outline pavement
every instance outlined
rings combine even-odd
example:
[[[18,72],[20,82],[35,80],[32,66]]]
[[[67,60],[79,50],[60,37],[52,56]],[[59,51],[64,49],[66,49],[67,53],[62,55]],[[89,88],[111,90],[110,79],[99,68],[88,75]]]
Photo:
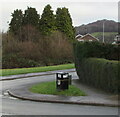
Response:
[[[36,76],[41,76],[48,75],[52,75],[58,72],[75,72],[75,69],[68,69],[66,70],[60,70],[52,71],[44,72],[34,73],[30,73],[17,75],[4,76],[0,77],[0,81],[9,80],[13,80],[18,79],[31,77]]]
[[[23,85],[22,87],[18,87],[13,89],[9,89],[8,91],[9,95],[10,95],[17,98],[24,100],[34,101],[41,102],[59,103],[70,104],[88,105],[101,106],[118,107],[120,107],[120,104],[118,99],[118,95],[109,94],[100,90],[94,88],[86,85],[85,84],[81,84],[78,79],[73,79],[71,83],[75,85],[87,94],[87,96],[66,96],[60,95],[62,96],[54,95],[50,95],[38,94],[30,92],[29,89],[31,86],[31,84],[27,85]],[[34,76],[42,75],[46,75],[46,77],[50,77],[48,76],[56,73],[56,72],[60,71],[58,70],[56,71],[46,72],[38,73],[19,75],[12,76],[2,77],[2,80],[10,80],[22,78]],[[75,70],[76,69],[72,69],[68,70],[62,70],[65,72],[74,72]]]

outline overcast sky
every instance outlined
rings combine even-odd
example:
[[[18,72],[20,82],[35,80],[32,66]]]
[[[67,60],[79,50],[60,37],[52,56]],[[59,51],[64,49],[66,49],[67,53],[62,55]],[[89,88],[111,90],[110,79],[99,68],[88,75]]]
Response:
[[[31,7],[36,8],[36,9],[40,15],[41,15],[44,8],[47,4],[49,4],[51,5],[53,10],[56,11],[57,8],[60,7],[64,7],[68,8],[72,18],[74,27],[75,26],[78,26],[83,24],[87,24],[95,21],[105,19],[118,21],[118,0],[0,0],[0,6],[1,10],[0,15],[0,19],[3,19],[1,20],[0,21],[0,28],[4,31],[6,31],[8,28],[8,22],[10,22],[11,18],[11,13],[13,13],[13,11],[17,9],[21,9],[23,12],[26,8],[27,10],[27,6]]]

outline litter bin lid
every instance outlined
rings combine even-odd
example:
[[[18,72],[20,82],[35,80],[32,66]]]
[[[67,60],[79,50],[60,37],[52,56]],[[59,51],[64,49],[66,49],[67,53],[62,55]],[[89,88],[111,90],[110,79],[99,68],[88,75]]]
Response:
[[[69,74],[65,72],[59,72],[57,73],[59,78],[69,78],[68,77]],[[61,77],[61,76],[62,76],[63,77]]]
[[[57,74],[65,75],[69,73],[63,72],[57,72]]]

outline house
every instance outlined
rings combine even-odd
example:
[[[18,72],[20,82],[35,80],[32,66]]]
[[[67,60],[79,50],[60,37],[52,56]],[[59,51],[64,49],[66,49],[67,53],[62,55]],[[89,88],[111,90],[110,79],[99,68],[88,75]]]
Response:
[[[115,44],[120,45],[120,34],[117,34],[114,39],[114,42],[111,44]]]
[[[75,37],[77,39],[83,37],[83,35],[79,34]]]
[[[77,39],[77,40],[82,42],[87,41],[91,42],[94,41],[98,41],[100,40],[90,34],[89,33],[83,36],[75,38]]]

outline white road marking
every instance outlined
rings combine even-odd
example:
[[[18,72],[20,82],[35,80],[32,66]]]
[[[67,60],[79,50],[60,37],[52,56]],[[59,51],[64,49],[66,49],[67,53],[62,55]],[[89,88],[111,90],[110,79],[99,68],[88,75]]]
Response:
[[[3,92],[4,96],[8,96],[9,95],[8,92],[4,92],[4,94]]]
[[[9,97],[9,99],[16,100],[18,98],[13,97]]]

